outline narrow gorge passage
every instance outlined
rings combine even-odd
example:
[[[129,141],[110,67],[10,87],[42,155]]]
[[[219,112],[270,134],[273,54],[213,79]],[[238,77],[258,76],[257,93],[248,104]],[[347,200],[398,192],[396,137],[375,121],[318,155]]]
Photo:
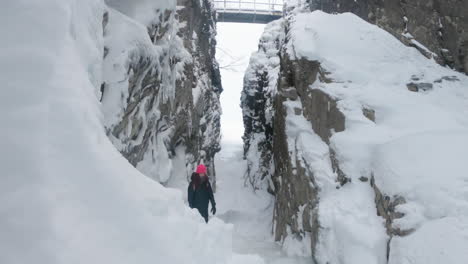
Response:
[[[244,83],[244,76],[251,54],[258,50],[258,41],[264,30],[265,24],[229,23],[217,23],[217,59],[220,64],[222,81],[224,90],[220,99],[223,112],[221,119],[222,138],[221,143],[222,148],[215,158],[215,164],[217,172],[217,190],[216,195],[218,212],[217,217],[234,226],[233,239],[233,250],[238,254],[259,255],[267,264],[274,264],[311,263],[311,257],[294,256],[301,253],[299,247],[299,252],[289,252],[290,256],[282,249],[280,244],[274,241],[272,226],[274,202],[273,196],[264,191],[254,192],[250,185],[246,182],[245,173],[247,169],[246,160],[243,159],[243,147],[242,136],[244,132],[240,99]]]
[[[274,241],[272,233],[272,219],[274,204],[273,196],[265,192],[258,192],[254,193],[246,184],[241,172],[246,169],[246,161],[242,159],[242,148],[236,148],[232,148],[223,150],[217,156],[215,160],[218,172],[218,190],[216,194],[218,210],[217,217],[228,223],[233,224],[233,251],[239,254],[248,255],[256,255],[262,258],[265,264],[310,264],[312,260],[310,256],[301,256],[303,253],[301,247],[287,249],[283,249],[279,243]]]

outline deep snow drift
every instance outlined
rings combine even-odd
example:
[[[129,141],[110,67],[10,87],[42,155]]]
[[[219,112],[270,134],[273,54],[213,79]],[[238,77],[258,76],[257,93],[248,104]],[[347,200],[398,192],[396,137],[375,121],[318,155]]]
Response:
[[[2,103],[4,127],[1,138],[2,154],[0,158],[2,173],[0,185],[0,263],[42,263],[46,264],[61,263],[245,263],[258,259],[231,254],[231,227],[214,218],[207,226],[199,215],[185,206],[180,191],[165,188],[140,173],[123,158],[106,136],[99,101],[99,87],[102,80],[103,37],[102,20],[106,6],[102,0],[48,0],[44,1],[13,1],[3,4],[0,10],[0,32],[2,36],[0,52],[0,77],[3,87]]]

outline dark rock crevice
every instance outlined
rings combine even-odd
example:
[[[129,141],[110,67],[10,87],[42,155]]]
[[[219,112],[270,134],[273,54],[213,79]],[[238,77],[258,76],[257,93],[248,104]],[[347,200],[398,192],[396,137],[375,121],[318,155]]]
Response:
[[[386,232],[389,237],[387,244],[386,256],[388,261],[391,249],[390,245],[393,237],[398,236],[405,236],[410,235],[414,231],[413,229],[405,230],[393,226],[394,221],[401,218],[405,216],[405,215],[397,210],[397,206],[406,203],[405,197],[397,196],[391,197],[383,194],[379,188],[376,184],[374,175],[371,174],[370,185],[373,189],[375,196],[374,200],[376,207],[377,215],[385,219],[385,226]]]

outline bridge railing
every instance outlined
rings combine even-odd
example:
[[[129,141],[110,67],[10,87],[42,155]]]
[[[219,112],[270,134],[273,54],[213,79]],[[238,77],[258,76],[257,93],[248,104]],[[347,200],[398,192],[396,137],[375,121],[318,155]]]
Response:
[[[282,13],[283,5],[282,3],[278,3],[274,0],[214,0],[215,9],[219,12],[227,12],[250,13],[263,13],[280,14]]]

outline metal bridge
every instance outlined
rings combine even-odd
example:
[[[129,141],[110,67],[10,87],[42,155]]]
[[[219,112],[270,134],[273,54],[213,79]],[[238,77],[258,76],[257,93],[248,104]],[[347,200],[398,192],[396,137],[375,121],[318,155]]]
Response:
[[[218,22],[252,23],[266,24],[283,16],[283,0],[213,0],[218,16]]]

